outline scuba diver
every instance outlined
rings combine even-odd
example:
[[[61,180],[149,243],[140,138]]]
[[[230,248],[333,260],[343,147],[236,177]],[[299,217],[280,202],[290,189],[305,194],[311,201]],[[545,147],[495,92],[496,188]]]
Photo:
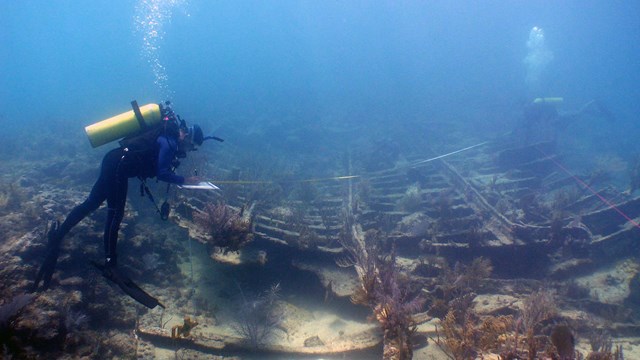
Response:
[[[586,116],[592,116],[602,118],[609,122],[615,122],[615,117],[603,103],[597,100],[592,100],[583,105],[578,111],[568,112],[558,112],[558,106],[563,103],[563,98],[555,97],[557,98],[538,98],[524,107],[523,121],[523,125],[520,131],[524,141],[527,144],[549,141],[556,141],[559,133],[564,130],[571,124],[579,121]]]
[[[188,127],[183,119],[174,114],[168,102],[163,105],[153,104],[155,113],[146,112],[148,119],[144,119],[137,104],[134,100],[132,104],[136,116],[131,121],[136,121],[141,125],[139,132],[120,141],[121,146],[110,151],[105,155],[102,161],[100,174],[87,199],[72,210],[62,224],[55,220],[47,233],[48,241],[48,252],[38,272],[31,291],[37,291],[42,281],[41,290],[46,290],[49,286],[58,259],[63,238],[76,224],[101,206],[107,200],[107,214],[104,231],[104,242],[105,258],[104,265],[93,263],[105,277],[120,286],[125,293],[149,308],[153,308],[158,305],[165,307],[141,289],[117,268],[118,255],[117,250],[118,232],[124,215],[129,178],[138,177],[142,182],[141,190],[145,190],[154,204],[155,202],[144,182],[145,178],[154,178],[170,184],[196,184],[201,181],[199,177],[185,177],[174,174],[175,169],[179,164],[178,159],[186,157],[187,152],[196,150],[205,140],[213,137],[204,137],[201,128],[197,125]],[[165,220],[168,216],[169,204],[165,202],[162,207],[161,217]],[[158,119],[154,127],[144,125],[152,114]],[[87,128],[87,132],[93,145],[96,138]]]

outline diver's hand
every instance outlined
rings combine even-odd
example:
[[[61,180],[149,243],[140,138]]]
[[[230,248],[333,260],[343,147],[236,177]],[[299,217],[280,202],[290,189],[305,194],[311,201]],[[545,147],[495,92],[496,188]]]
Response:
[[[202,180],[202,178],[198,176],[193,176],[185,178],[185,180],[184,184],[189,185],[194,185],[200,183]]]

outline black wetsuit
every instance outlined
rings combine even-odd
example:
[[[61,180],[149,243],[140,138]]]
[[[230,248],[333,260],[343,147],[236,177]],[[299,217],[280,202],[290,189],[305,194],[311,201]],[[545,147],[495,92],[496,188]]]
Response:
[[[144,178],[149,177],[155,177],[163,181],[178,184],[184,183],[184,177],[175,175],[172,170],[172,163],[177,153],[177,139],[163,135],[157,138],[155,151],[147,152],[141,155],[122,148],[117,148],[110,151],[103,158],[100,175],[86,200],[74,208],[57,230],[56,235],[60,240],[79,222],[95,210],[106,200],[107,204],[107,216],[104,233],[104,242],[106,262],[105,266],[115,266],[117,262],[117,253],[116,249],[119,228],[124,215],[129,178],[138,177]]]

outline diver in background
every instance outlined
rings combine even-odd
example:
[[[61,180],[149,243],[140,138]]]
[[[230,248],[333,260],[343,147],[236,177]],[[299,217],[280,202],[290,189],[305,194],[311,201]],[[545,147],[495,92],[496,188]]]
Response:
[[[559,133],[573,123],[577,122],[590,115],[600,117],[610,122],[615,121],[615,117],[600,101],[592,100],[581,107],[578,111],[570,112],[558,112],[558,106],[563,102],[563,98],[538,98],[526,105],[523,112],[523,124],[520,132],[525,144],[530,144],[549,141],[556,141]]]
[[[543,142],[555,142],[560,132],[575,122],[583,120],[584,117],[589,115],[605,119],[610,122],[614,120],[613,114],[600,102],[593,99],[581,107],[578,111],[570,112],[558,112],[558,106],[563,103],[563,98],[557,97],[548,97],[546,98],[537,98],[532,102],[527,104],[524,109],[523,122],[516,130],[517,140],[523,142],[528,145]],[[525,82],[530,94],[538,94],[543,91],[544,77],[547,68],[554,58],[553,52],[546,44],[545,32],[541,27],[535,26],[530,31],[526,46],[528,50],[527,54],[523,61],[526,68]]]
[[[117,253],[116,249],[120,225],[124,215],[129,178],[137,177],[143,179],[155,177],[164,182],[176,184],[195,184],[201,181],[199,177],[182,177],[174,173],[178,157],[185,157],[187,152],[195,150],[205,140],[201,129],[197,124],[187,128],[185,121],[173,118],[171,124],[174,126],[164,126],[161,132],[150,131],[135,138],[129,143],[122,143],[120,147],[110,151],[103,157],[100,174],[87,199],[72,210],[62,224],[56,221],[52,225],[48,233],[48,253],[38,272],[32,291],[37,291],[42,280],[42,290],[48,289],[55,268],[64,236],[79,222],[107,201],[107,214],[104,233],[105,265],[93,264],[102,270],[104,276],[119,285],[128,295],[149,308],[153,308],[160,303],[142,290],[117,269]],[[134,141],[146,136],[146,146],[144,141]]]

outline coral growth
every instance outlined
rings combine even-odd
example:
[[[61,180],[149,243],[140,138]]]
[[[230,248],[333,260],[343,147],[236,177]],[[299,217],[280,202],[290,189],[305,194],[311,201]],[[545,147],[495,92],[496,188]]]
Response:
[[[186,338],[190,337],[190,331],[198,325],[198,321],[192,320],[189,316],[185,316],[182,325],[176,325],[172,327],[171,332],[171,338]]]
[[[451,359],[466,359],[475,358],[479,355],[498,352],[506,347],[509,333],[514,330],[514,320],[512,316],[479,316],[475,310],[474,300],[476,296],[475,292],[479,290],[483,280],[489,277],[494,269],[489,259],[480,257],[473,260],[471,264],[465,265],[458,263],[452,269],[444,261],[439,264],[441,271],[430,293],[431,304],[428,313],[441,319],[440,324],[440,330],[437,329],[437,338],[433,340],[445,353]]]
[[[78,311],[67,308],[64,312],[65,316],[64,317],[64,324],[65,330],[69,333],[71,333],[85,329],[89,323],[89,319],[88,315],[83,312],[78,310]]]
[[[575,358],[575,339],[572,331],[569,326],[565,325],[556,325],[553,330],[550,338],[560,359],[567,359],[567,360]]]
[[[550,337],[541,335],[542,325],[548,320],[555,316],[557,312],[553,296],[548,292],[542,290],[532,294],[525,300],[517,321],[511,316],[480,316],[476,313],[473,302],[474,294],[469,293],[456,297],[447,304],[449,309],[440,323],[440,327],[435,342],[451,359],[465,359],[481,357],[490,353],[499,354],[501,360],[526,359],[532,360],[542,358],[537,355],[544,353],[545,358],[557,359],[561,360],[579,358],[575,356],[573,332],[565,325],[556,326]],[[487,263],[479,262],[476,266],[485,267]],[[520,336],[522,330],[525,336]]]
[[[623,349],[622,351],[622,346],[616,346],[614,351],[613,352],[609,351],[595,352],[590,353],[586,358],[586,360],[624,360]]]
[[[458,263],[453,270],[445,266],[443,272],[439,278],[435,290],[431,293],[433,298],[429,313],[441,318],[440,324],[442,332],[437,332],[436,344],[452,359],[463,359],[474,358],[480,354],[492,352],[505,346],[506,340],[505,334],[512,331],[514,322],[512,316],[486,316],[481,318],[474,309],[475,290],[479,287],[480,282],[491,274],[492,266],[488,260],[483,258],[477,258],[468,267]]]
[[[389,256],[380,258],[377,265],[379,281],[375,281],[378,285],[374,290],[375,305],[373,309],[374,314],[385,333],[385,338],[392,339],[385,344],[383,359],[400,359],[411,358],[412,351],[411,346],[411,337],[415,330],[412,315],[420,310],[424,303],[422,298],[414,295],[409,286],[409,281],[398,270],[396,265],[395,250]]]
[[[271,335],[273,331],[280,322],[281,314],[278,310],[277,301],[279,298],[280,286],[279,283],[272,286],[264,292],[252,298],[246,296],[240,288],[240,303],[238,311],[238,320],[234,327],[237,332],[246,339],[253,348],[258,348],[263,345]]]
[[[289,244],[303,250],[310,249],[315,249],[318,245],[322,244],[322,240],[316,232],[308,226],[302,225],[296,229],[299,236],[296,236],[292,239],[287,239]]]
[[[557,309],[553,295],[548,291],[542,290],[535,292],[525,299],[521,311],[519,322],[523,327],[527,348],[528,359],[535,359],[541,345],[537,336],[544,321],[551,319],[557,315]],[[518,326],[515,331],[518,332]]]
[[[224,248],[225,252],[238,250],[253,240],[252,225],[252,214],[253,206],[237,210],[222,202],[216,204],[208,203],[205,207],[203,211],[194,211],[193,216],[195,223],[206,231],[211,239],[210,243],[216,247]]]
[[[476,342],[475,340],[476,336],[475,321],[472,317],[471,313],[467,313],[462,319],[456,317],[453,311],[449,311],[445,317],[441,322],[442,332],[443,338],[440,338],[440,332],[436,329],[437,338],[435,342],[445,353],[450,359],[466,359],[475,358],[477,354]]]
[[[611,352],[612,348],[612,341],[610,336],[607,332],[602,329],[595,329],[587,334],[587,338],[589,342],[592,352]]]
[[[25,307],[34,300],[34,295],[30,294],[21,294],[14,297],[9,301],[0,307],[0,344],[4,351],[4,355],[0,357],[12,358],[11,357],[10,353],[19,354],[20,344],[16,344],[14,335],[15,329],[14,321],[21,313]]]
[[[142,256],[143,267],[145,271],[153,271],[157,269],[165,263],[161,261],[161,257],[160,254],[156,253],[148,253]]]
[[[400,210],[408,212],[414,212],[419,210],[422,201],[419,184],[413,184],[408,188],[403,196],[397,202],[397,206]]]
[[[505,342],[504,335],[513,329],[513,318],[510,316],[498,316],[500,317],[488,316],[481,321],[470,306],[465,312],[457,315],[455,310],[450,310],[440,324],[442,332],[437,331],[436,343],[445,353],[451,359],[472,359],[482,353],[488,353],[503,346]],[[439,335],[443,335],[442,339]]]
[[[493,266],[488,259],[480,257],[473,260],[470,265],[465,265],[461,263],[456,263],[453,269],[444,261],[439,264],[442,270],[436,281],[434,288],[431,292],[431,304],[428,311],[430,315],[443,319],[450,308],[450,303],[467,297],[479,289],[482,280],[488,278],[491,274],[493,270]]]
[[[618,345],[614,348],[612,340],[610,336],[606,331],[599,329],[600,330],[595,330],[586,335],[589,342],[592,352],[587,356],[586,360],[622,360],[624,359],[622,347]]]
[[[35,296],[31,294],[21,294],[16,296],[10,301],[1,306],[0,307],[0,331],[6,330],[10,323],[12,319],[16,317],[24,307],[30,303]]]
[[[82,310],[73,310],[68,304],[62,311],[63,317],[63,327],[61,330],[65,337],[64,343],[65,349],[69,350],[80,347],[86,341],[84,332],[88,328],[90,320],[89,315]]]
[[[27,198],[24,190],[18,185],[12,183],[4,184],[0,183],[0,214],[4,214],[16,210],[20,209],[21,205]]]
[[[408,278],[399,271],[396,262],[395,248],[389,256],[383,256],[378,253],[379,249],[376,244],[380,243],[381,234],[375,231],[370,231],[363,233],[359,226],[355,225],[352,228],[352,237],[343,237],[341,241],[344,247],[349,251],[351,258],[349,262],[342,262],[341,265],[354,265],[360,280],[360,286],[351,298],[354,303],[368,306],[373,310],[373,314],[383,330],[384,341],[383,352],[383,359],[412,359],[413,352],[411,339],[416,329],[412,315],[420,310],[424,304],[424,300],[412,290]]]
[[[541,334],[542,326],[546,322],[557,315],[557,310],[554,297],[551,293],[545,290],[540,290],[531,294],[524,301],[520,313],[516,322],[512,337],[509,341],[510,346],[505,346],[500,352],[500,359],[504,360],[513,359],[527,359],[532,360],[540,358],[538,355],[541,350],[545,350],[545,358],[557,359],[561,360],[566,359],[573,359],[574,349],[574,339],[571,330],[565,325],[557,325],[550,337]],[[504,337],[511,338],[511,334],[505,334]],[[524,337],[520,337],[521,329],[524,333]]]

